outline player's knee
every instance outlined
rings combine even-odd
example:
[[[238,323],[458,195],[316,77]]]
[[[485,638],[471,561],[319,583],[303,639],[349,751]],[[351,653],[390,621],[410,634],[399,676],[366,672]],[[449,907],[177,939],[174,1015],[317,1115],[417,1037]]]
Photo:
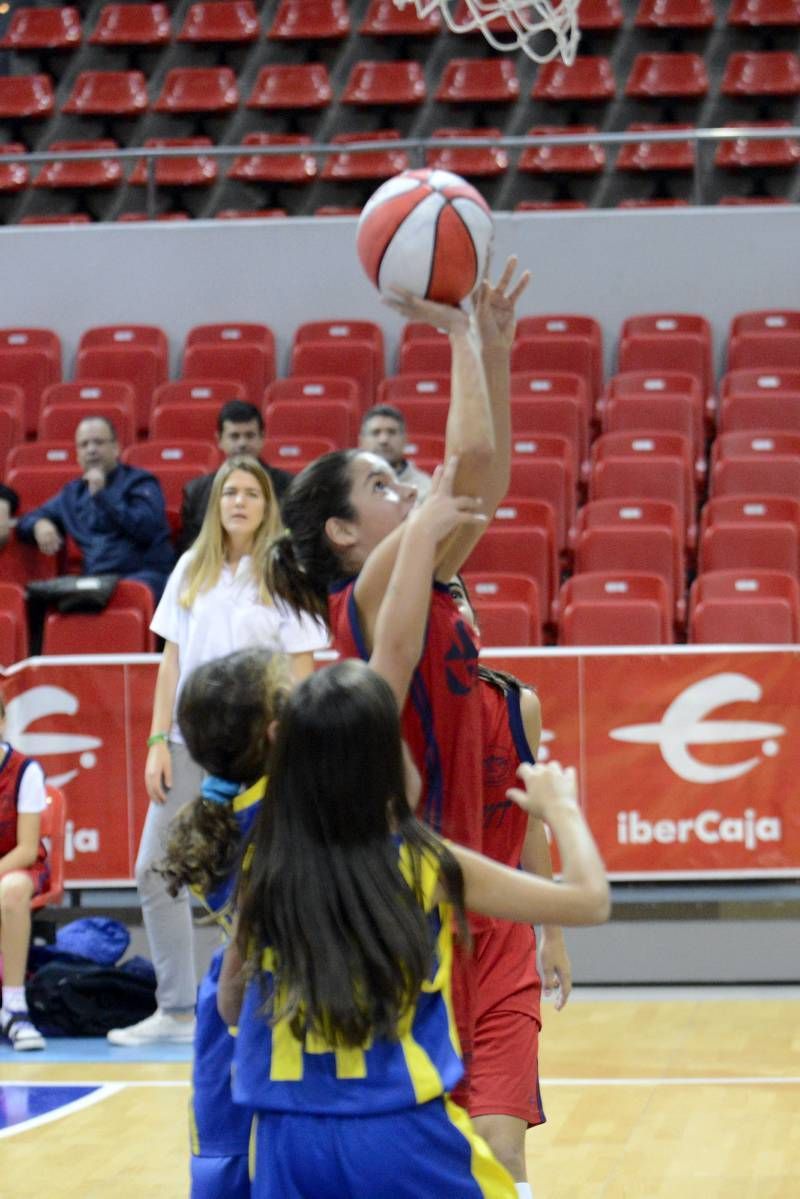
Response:
[[[0,913],[7,916],[29,911],[29,907],[33,892],[33,887],[30,879],[27,875],[20,873],[11,873],[0,879]]]
[[[495,1156],[517,1182],[526,1180],[525,1159],[525,1125],[522,1121],[501,1116],[484,1116],[475,1120],[475,1124],[480,1134],[488,1143]]]

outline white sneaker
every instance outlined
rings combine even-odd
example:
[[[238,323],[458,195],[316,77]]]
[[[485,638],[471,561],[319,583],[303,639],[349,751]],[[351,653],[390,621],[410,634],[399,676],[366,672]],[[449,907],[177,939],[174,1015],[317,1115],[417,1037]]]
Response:
[[[137,1046],[160,1042],[181,1043],[190,1043],[194,1040],[195,1019],[182,1020],[158,1009],[152,1015],[129,1027],[110,1030],[106,1036],[110,1043],[121,1046]]]
[[[21,1051],[42,1050],[46,1048],[46,1041],[31,1020],[29,1013],[26,1011],[5,1013],[1,1022],[2,1032],[8,1039],[14,1051]]]

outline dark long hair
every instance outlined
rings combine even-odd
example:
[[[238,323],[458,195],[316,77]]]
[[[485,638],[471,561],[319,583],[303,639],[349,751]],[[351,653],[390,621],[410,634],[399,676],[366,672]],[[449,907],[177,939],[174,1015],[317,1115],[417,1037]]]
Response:
[[[279,717],[291,682],[285,658],[264,648],[238,651],[195,668],[182,688],[178,706],[178,722],[190,756],[210,774],[241,784],[252,784],[266,772],[268,753],[268,725]],[[164,860],[156,868],[165,877],[168,893],[174,896],[187,884],[208,893],[227,878],[237,866],[240,852],[240,834],[230,804],[212,802],[199,796],[182,807],[171,823]]]
[[[422,871],[425,860],[434,862],[447,894],[463,917],[463,881],[459,865],[445,845],[413,817],[406,796],[398,710],[390,686],[363,662],[347,660],[323,669],[303,681],[289,698],[272,755],[268,799],[262,806],[254,829],[252,861],[239,895],[239,946],[252,971],[257,971],[264,948],[271,947],[275,956],[274,987],[264,1000],[271,1020],[288,1019],[297,1039],[314,1030],[330,1045],[363,1046],[370,1037],[395,1036],[399,1018],[414,1002],[432,963],[433,947],[422,905]],[[394,834],[405,843],[414,870],[410,886],[401,872]]]
[[[350,500],[351,485],[350,466],[358,450],[328,452],[310,464],[292,481],[282,500],[282,511],[286,531],[272,542],[267,561],[267,583],[270,593],[281,598],[297,613],[310,612],[328,623],[328,586],[344,575],[341,561],[325,531],[325,522],[333,516],[352,521],[356,516]]]

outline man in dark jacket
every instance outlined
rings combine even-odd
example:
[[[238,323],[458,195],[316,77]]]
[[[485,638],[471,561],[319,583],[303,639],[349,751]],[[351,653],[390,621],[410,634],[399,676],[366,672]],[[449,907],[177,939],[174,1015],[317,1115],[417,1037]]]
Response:
[[[259,459],[270,478],[275,495],[279,502],[293,476],[287,472],[269,465],[260,458],[265,438],[264,421],[258,408],[251,404],[240,400],[231,400],[221,408],[217,418],[218,445],[227,458],[243,454]],[[192,480],[185,486],[181,514],[181,530],[177,543],[179,553],[185,552],[194,542],[201,528],[209,500],[215,471]]]
[[[81,421],[76,430],[76,449],[82,477],[67,484],[47,502],[18,520],[17,533],[22,540],[35,543],[43,554],[57,554],[67,533],[73,538],[83,554],[83,574],[90,575],[109,573],[146,582],[158,599],[175,560],[161,487],[156,478],[147,471],[119,463],[120,450],[115,428],[107,418],[90,416]]]

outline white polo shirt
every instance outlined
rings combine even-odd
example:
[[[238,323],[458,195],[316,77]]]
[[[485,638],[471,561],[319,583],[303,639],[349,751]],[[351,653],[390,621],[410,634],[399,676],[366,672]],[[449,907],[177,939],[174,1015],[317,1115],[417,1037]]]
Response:
[[[183,607],[178,600],[184,589],[185,570],[194,550],[188,550],[179,560],[168,580],[150,627],[159,636],[178,646],[179,676],[176,704],[182,683],[197,666],[235,651],[253,647],[266,648],[290,654],[314,651],[328,646],[330,636],[323,624],[310,615],[298,616],[279,599],[267,606],[260,600],[258,588],[251,574],[251,559],[249,555],[240,560],[235,571],[224,565],[219,581],[210,590],[199,593],[190,609]],[[174,720],[170,738],[183,742]]]

